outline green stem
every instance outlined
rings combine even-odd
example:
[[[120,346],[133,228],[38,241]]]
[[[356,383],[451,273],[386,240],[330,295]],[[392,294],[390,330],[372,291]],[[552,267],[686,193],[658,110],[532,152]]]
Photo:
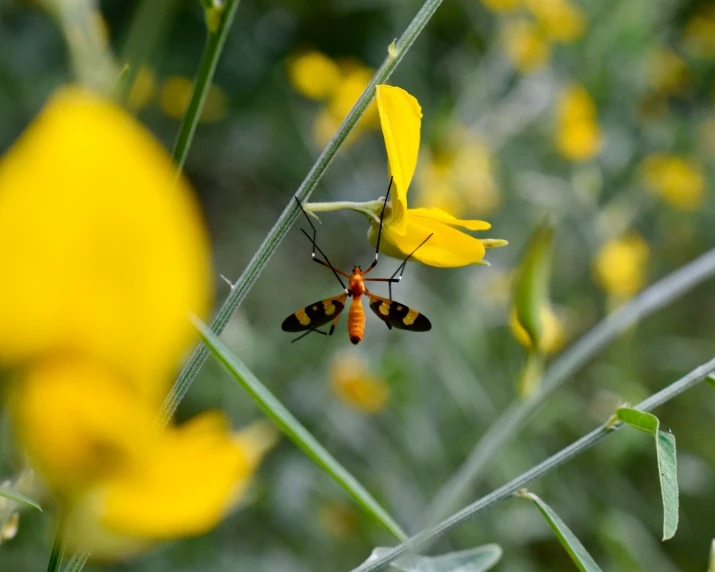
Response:
[[[638,321],[662,308],[708,278],[715,274],[715,248],[660,280],[604,319],[564,352],[545,372],[541,381],[540,390],[529,398],[512,403],[481,437],[464,463],[442,487],[427,511],[426,524],[434,523],[454,510],[463,500],[466,494],[473,489],[476,481],[487,464],[516,434],[518,430],[547,397],[560,387],[577,371],[584,366],[607,344]]]
[[[310,196],[340,147],[374,97],[375,86],[386,81],[407,52],[443,0],[427,0],[363,92],[296,192],[295,197],[302,202],[306,201]],[[299,210],[292,196],[287,205],[242,274],[234,285],[211,325],[211,330],[217,334],[221,333],[251,288],[299,214]],[[162,407],[162,419],[166,421],[171,417],[209,355],[208,350],[201,344],[192,354],[171,390]]]
[[[197,319],[193,320],[206,346],[259,406],[269,418],[273,420],[283,433],[288,437],[314,462],[337,482],[363,509],[366,513],[371,515],[399,540],[403,541],[407,538],[406,534],[392,517],[348,471],[335,459],[255,376],[242,361],[229,350],[208,327]]]
[[[330,212],[340,210],[351,210],[362,214],[369,218],[374,219],[376,223],[379,223],[379,215],[384,204],[384,200],[373,200],[375,201],[361,202],[342,201],[314,203],[316,202],[305,203],[304,208],[308,214],[312,214],[318,212]]]
[[[63,521],[61,517],[58,522],[57,529],[52,549],[47,568],[47,572],[59,572],[65,552],[65,543],[63,531]]]
[[[395,559],[409,551],[412,551],[442,535],[473,517],[480,512],[512,496],[519,490],[532,481],[558,467],[590,448],[607,436],[621,428],[623,423],[610,421],[599,427],[508,483],[488,494],[446,519],[430,530],[418,533],[396,547],[384,556],[355,568],[352,572],[370,572],[382,569]],[[715,370],[715,359],[712,359],[637,405],[635,409],[649,411],[663,404],[699,383]]]
[[[62,572],[80,572],[86,563],[90,555],[90,551],[84,551],[82,552],[75,552],[70,559]]]
[[[197,73],[194,82],[191,96],[188,107],[182,121],[173,152],[173,157],[180,172],[183,168],[200,116],[201,112],[217,66],[218,61],[236,13],[240,0],[227,0],[222,6],[205,9],[206,15],[208,35]]]

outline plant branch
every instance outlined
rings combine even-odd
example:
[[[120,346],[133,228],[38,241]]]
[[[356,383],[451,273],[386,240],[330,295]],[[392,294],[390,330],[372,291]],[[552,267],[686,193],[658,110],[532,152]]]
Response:
[[[217,67],[218,61],[235,16],[240,0],[226,0],[224,4],[219,5],[205,9],[208,36],[194,82],[190,100],[179,130],[172,155],[180,171],[182,170],[200,117],[203,106]]]
[[[389,52],[388,56],[380,67],[331,140],[321,154],[294,195],[300,202],[305,202],[310,196],[340,147],[374,97],[375,86],[386,81],[412,45],[443,0],[426,0],[422,7],[399,40]],[[211,325],[211,330],[218,335],[223,331],[292,225],[300,212],[292,196],[287,205],[242,274],[234,285]],[[163,405],[161,413],[164,422],[170,418],[208,357],[209,351],[200,344],[190,357]]]
[[[605,318],[565,351],[547,369],[542,377],[540,390],[529,398],[512,403],[481,437],[464,463],[443,486],[428,509],[425,525],[433,524],[451,512],[463,501],[466,494],[473,489],[475,482],[490,459],[501,450],[516,434],[518,430],[547,397],[560,387],[577,371],[584,366],[604,347],[620,334],[638,321],[664,307],[711,276],[715,273],[715,249],[711,249],[704,254],[658,281],[613,313]]]
[[[610,420],[599,427],[521,475],[454,514],[431,529],[413,536],[382,557],[355,568],[352,572],[370,572],[382,569],[401,555],[414,550],[472,518],[480,512],[508,498],[532,481],[558,467],[596,444],[608,435],[622,427],[622,422]],[[715,359],[712,359],[637,405],[633,408],[643,411],[649,411],[665,403],[700,382],[715,370]]]

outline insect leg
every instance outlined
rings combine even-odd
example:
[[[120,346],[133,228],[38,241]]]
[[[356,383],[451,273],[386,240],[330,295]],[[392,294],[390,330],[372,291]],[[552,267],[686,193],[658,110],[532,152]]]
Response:
[[[364,275],[371,271],[377,264],[379,255],[379,249],[383,224],[384,214],[389,195],[393,180],[393,177],[391,176],[382,209],[380,217],[378,235],[376,245],[375,257],[373,261],[369,267],[363,272],[363,276]]]
[[[340,277],[340,275],[347,277],[349,276],[345,273],[340,271],[333,267],[325,253],[318,246],[316,242],[317,234],[317,230],[310,219],[297,197],[294,197],[300,209],[303,213],[313,232],[312,239],[310,236],[303,228],[299,229],[302,231],[312,244],[312,260],[332,270],[344,290],[347,288]],[[316,248],[323,257],[325,261],[321,260],[316,257]]]
[[[428,237],[421,242],[405,259],[402,263],[396,270],[390,278],[388,285],[389,291],[389,298],[392,299],[391,286],[393,282],[400,282],[402,278],[406,265],[409,260],[419,248],[425,244],[433,235],[432,232]],[[396,275],[399,273],[399,276]]]
[[[316,329],[310,329],[298,337],[292,340],[291,343],[294,343],[300,340],[311,333],[315,332],[326,336],[330,335],[329,333]]]

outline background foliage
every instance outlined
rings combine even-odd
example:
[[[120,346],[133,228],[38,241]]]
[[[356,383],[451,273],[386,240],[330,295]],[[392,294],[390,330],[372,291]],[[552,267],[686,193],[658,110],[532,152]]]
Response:
[[[447,270],[410,265],[394,296],[427,314],[435,327],[426,335],[389,331],[369,315],[365,340],[354,352],[341,325],[332,339],[312,335],[294,346],[278,326],[285,316],[307,303],[340,292],[331,273],[310,262],[309,245],[296,228],[279,249],[222,338],[305,425],[413,533],[421,528],[427,505],[500,411],[515,398],[526,352],[510,331],[511,283],[532,230],[548,216],[555,225],[549,320],[552,325],[551,356],[636,291],[707,250],[714,242],[712,183],[715,147],[715,14],[707,2],[584,0],[570,6],[576,13],[551,23],[534,2],[446,0],[390,81],[413,93],[423,106],[422,151],[410,199],[443,206],[455,215],[490,220],[494,236],[510,240],[510,247],[487,252],[491,265]],[[381,63],[387,47],[419,9],[419,2],[336,0],[321,2],[243,0],[220,62],[214,88],[185,169],[200,196],[214,244],[216,275],[238,276],[335,128],[353,80],[361,91],[360,73]],[[557,511],[605,570],[704,570],[715,529],[712,525],[715,447],[707,437],[715,427],[712,389],[703,384],[655,413],[678,437],[682,520],[675,539],[661,544],[661,504],[651,438],[626,430],[535,484],[533,489]],[[361,562],[375,545],[392,544],[390,536],[361,514],[329,478],[284,439],[262,467],[252,500],[211,534],[164,547],[130,564],[88,566],[86,570],[347,570]],[[622,336],[542,408],[515,442],[493,459],[485,478],[472,492],[474,498],[502,484],[607,419],[621,400],[634,403],[712,357],[713,285],[707,283]],[[32,3],[8,0],[0,3],[0,149],[7,149],[54,88],[71,77],[62,36],[47,15]],[[170,7],[157,50],[131,96],[139,117],[171,149],[205,36],[199,3],[169,0]],[[571,570],[573,566],[539,514],[527,503],[512,500],[459,529],[434,547],[438,553],[497,541],[505,550],[499,570]],[[313,200],[371,200],[384,193],[387,181],[384,145],[374,124],[366,121],[328,170]],[[179,409],[179,418],[219,405],[241,425],[261,414],[212,359]],[[334,263],[344,269],[371,261],[365,220],[353,212],[321,215],[318,239]],[[45,514],[25,512],[16,538],[0,547],[1,570],[43,569],[53,534]],[[295,62],[315,49],[340,69],[330,96],[312,100],[296,77]],[[102,6],[113,45],[122,46],[137,2],[107,0]],[[19,463],[3,437],[2,474],[12,475]],[[390,275],[398,262],[383,258],[376,272]],[[216,297],[221,301],[228,287],[217,280]]]

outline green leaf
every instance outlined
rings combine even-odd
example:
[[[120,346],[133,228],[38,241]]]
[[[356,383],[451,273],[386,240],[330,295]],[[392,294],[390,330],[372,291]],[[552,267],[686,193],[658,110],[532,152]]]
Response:
[[[663,540],[667,540],[673,537],[677,531],[679,516],[679,495],[677,477],[677,467],[676,444],[674,435],[668,431],[660,431],[658,418],[652,414],[629,408],[619,408],[616,413],[618,419],[636,428],[653,434],[655,439],[658,467],[664,513],[663,524]]]
[[[582,572],[601,572],[600,568],[577,538],[568,527],[552,509],[542,500],[536,495],[525,490],[518,492],[520,497],[532,500],[542,514],[573,561]]]
[[[715,388],[715,374],[711,374],[706,377],[706,381],[711,387]]]
[[[503,552],[500,546],[496,544],[489,544],[467,550],[449,553],[435,557],[413,556],[402,557],[391,563],[391,568],[404,572],[484,572],[494,567],[502,557]],[[392,549],[379,547],[374,550],[368,562],[389,553]]]
[[[256,377],[240,359],[234,355],[230,351],[209,328],[195,317],[193,320],[206,346],[271,420],[273,420],[283,433],[289,438],[312,460],[327,473],[369,514],[401,541],[407,538],[403,530],[387,512],[353,476],[326,450],[322,446]]]
[[[667,540],[673,537],[677,531],[679,516],[679,494],[677,476],[677,465],[675,436],[670,432],[658,431],[656,438],[658,459],[658,466],[660,478],[662,498],[664,509],[663,540]]]
[[[616,413],[618,419],[642,431],[654,434],[658,431],[659,425],[659,421],[657,417],[651,413],[629,408],[619,408]]]
[[[0,487],[0,497],[6,498],[15,502],[33,507],[41,511],[43,511],[41,507],[37,502],[30,498],[16,491],[9,488],[4,487]]]
[[[711,543],[710,555],[709,560],[708,572],[715,572],[715,538]]]
[[[546,223],[535,229],[528,244],[517,276],[515,290],[515,307],[517,319],[527,333],[531,341],[533,349],[538,350],[540,342],[543,336],[543,325],[540,312],[549,302],[549,286],[551,271],[553,228],[550,223]]]

